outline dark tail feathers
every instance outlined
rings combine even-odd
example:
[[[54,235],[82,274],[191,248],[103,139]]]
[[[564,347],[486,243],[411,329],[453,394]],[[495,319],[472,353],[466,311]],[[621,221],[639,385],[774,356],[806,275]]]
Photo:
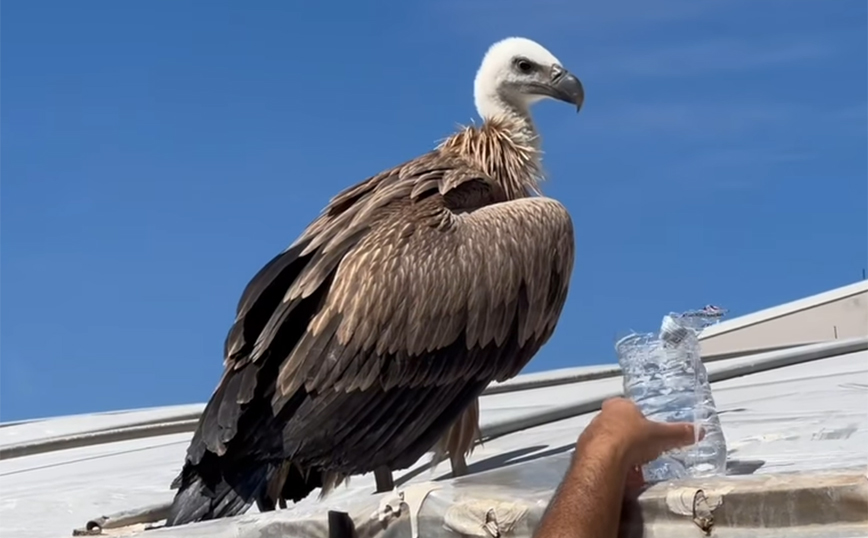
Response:
[[[287,461],[278,464],[258,462],[242,466],[232,466],[231,472],[221,471],[217,466],[217,456],[209,452],[196,467],[188,462],[170,487],[178,489],[168,516],[166,526],[175,526],[195,522],[230,517],[244,513],[255,501],[261,512],[275,510],[278,504],[285,507],[285,501],[298,502],[316,489],[323,486],[322,472],[317,470],[305,473]]]
[[[177,484],[179,490],[176,494],[165,526],[175,526],[195,522],[234,516],[245,512],[264,489],[275,471],[274,466],[264,462],[258,462],[236,467],[229,473],[218,468],[217,456],[207,452],[202,461],[194,466],[187,462],[178,478],[172,483],[173,488]]]

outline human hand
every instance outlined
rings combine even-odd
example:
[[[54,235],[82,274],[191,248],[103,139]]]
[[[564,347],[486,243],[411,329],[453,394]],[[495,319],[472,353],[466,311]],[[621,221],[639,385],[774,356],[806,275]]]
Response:
[[[636,474],[636,468],[655,459],[663,453],[669,450],[689,445],[694,443],[694,426],[689,423],[665,423],[653,421],[646,418],[634,403],[624,398],[613,398],[604,402],[601,411],[591,422],[579,438],[578,444],[588,443],[601,444],[622,458],[622,463],[632,470],[632,475]]]

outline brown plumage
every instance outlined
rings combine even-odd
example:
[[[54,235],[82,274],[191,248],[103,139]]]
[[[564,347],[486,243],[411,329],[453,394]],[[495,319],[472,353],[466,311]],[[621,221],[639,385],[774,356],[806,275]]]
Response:
[[[581,106],[581,85],[543,48],[524,39],[496,45],[487,55],[477,79],[477,105],[486,120],[482,125],[464,128],[430,152],[354,185],[337,195],[291,246],[264,266],[245,288],[225,344],[225,371],[200,420],[185,461],[168,525],[234,515],[258,501],[261,509],[272,509],[281,498],[296,501],[320,486],[325,492],[350,475],[406,468],[434,447],[453,455],[470,450],[478,424],[478,397],[489,383],[515,377],[552,334],[565,301],[574,258],[573,227],[566,209],[557,201],[537,195],[541,176],[538,143],[530,118],[520,107],[545,92]],[[516,75],[495,77],[500,93],[539,81],[535,88],[505,99],[499,114],[485,114],[479,83],[487,63],[514,65]],[[516,59],[532,62],[537,72],[528,74]]]

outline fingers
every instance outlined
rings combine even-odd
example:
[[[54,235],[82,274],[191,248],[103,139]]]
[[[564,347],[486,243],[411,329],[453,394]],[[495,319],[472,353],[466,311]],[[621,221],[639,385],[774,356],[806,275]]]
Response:
[[[696,441],[695,432],[693,424],[687,423],[665,423],[649,421],[652,429],[651,433],[655,444],[661,452],[694,444]],[[704,436],[704,432],[700,429],[700,439]]]

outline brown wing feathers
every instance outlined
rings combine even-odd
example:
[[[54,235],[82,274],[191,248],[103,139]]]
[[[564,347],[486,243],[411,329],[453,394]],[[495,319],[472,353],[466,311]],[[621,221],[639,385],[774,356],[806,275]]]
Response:
[[[268,465],[268,476],[287,477],[282,496],[294,499],[323,484],[321,473],[360,474],[385,466],[396,470],[410,465],[437,443],[493,378],[501,381],[516,374],[550,336],[565,299],[573,260],[572,229],[568,213],[554,200],[529,197],[505,202],[504,192],[491,178],[455,158],[436,151],[370,179],[339,194],[290,249],[271,260],[247,286],[239,303],[237,317],[225,343],[227,371],[206,409],[189,450],[189,464],[199,465],[206,449],[241,467]],[[447,448],[468,446],[467,424]],[[287,471],[287,461],[316,478]]]

